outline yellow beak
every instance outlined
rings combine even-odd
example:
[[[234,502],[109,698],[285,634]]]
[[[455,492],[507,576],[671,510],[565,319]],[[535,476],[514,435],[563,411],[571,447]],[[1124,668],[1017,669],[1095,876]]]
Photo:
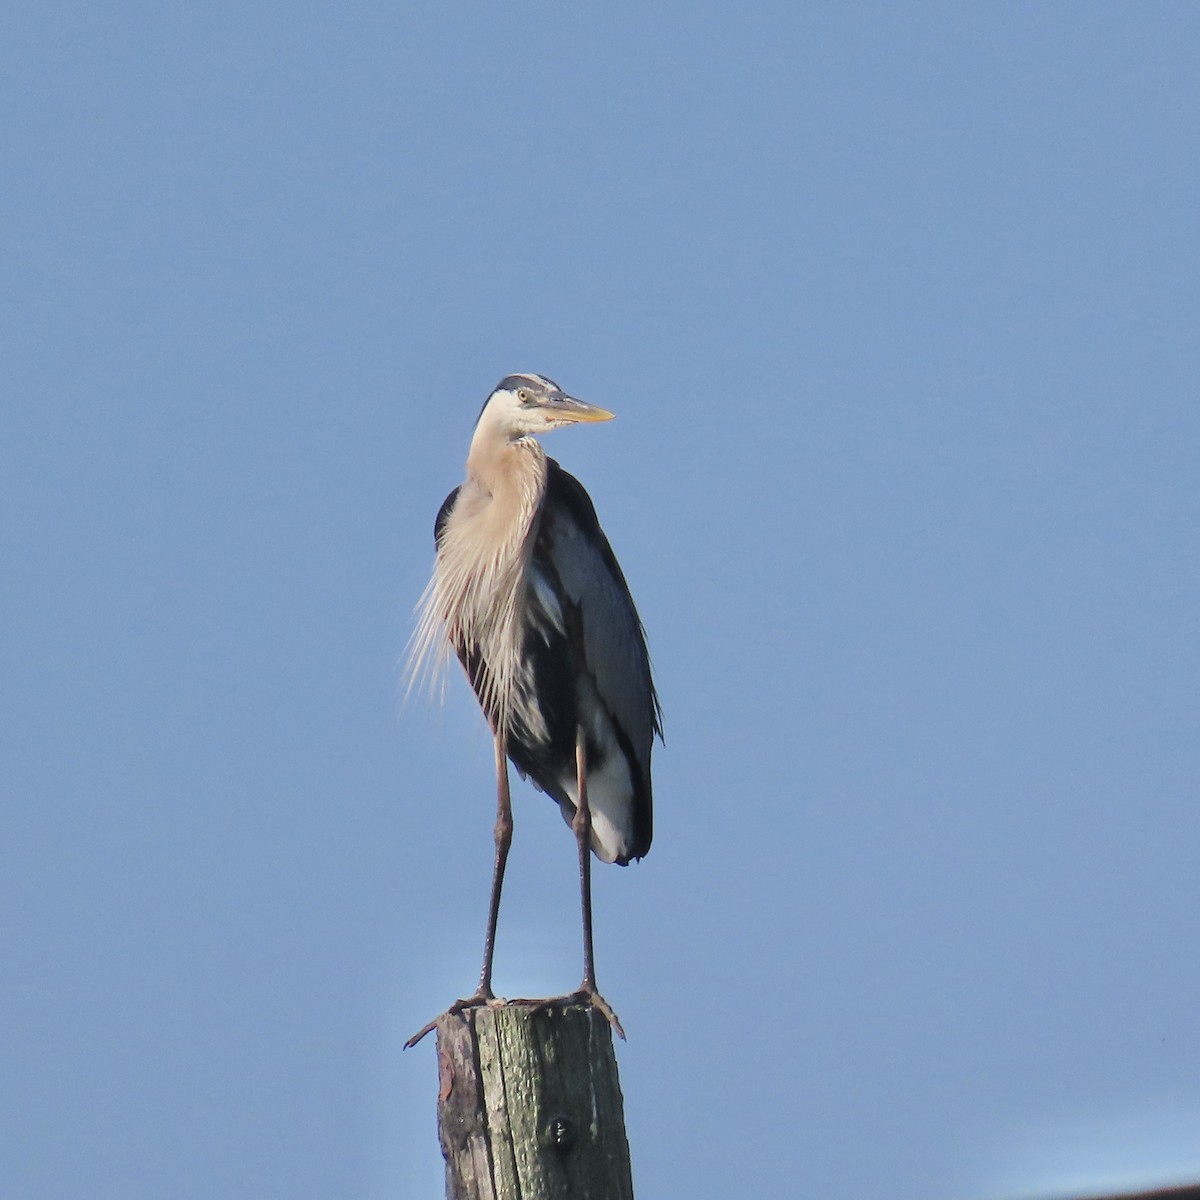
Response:
[[[599,407],[568,396],[564,396],[555,402],[554,409],[557,415],[562,419],[570,422],[591,423],[607,421],[613,419],[615,414]]]

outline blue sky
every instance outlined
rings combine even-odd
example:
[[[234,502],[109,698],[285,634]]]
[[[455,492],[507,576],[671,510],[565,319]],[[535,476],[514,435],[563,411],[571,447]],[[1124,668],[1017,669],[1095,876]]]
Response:
[[[595,871],[598,977],[630,1035],[619,1056],[639,1196],[1002,1197],[1200,1178],[1199,588],[1200,11],[1186,4],[663,5],[17,4],[3,40],[0,518],[4,552],[2,827],[4,1117],[0,1193],[18,1198],[318,1198],[440,1195],[432,1045],[401,1053],[405,1037],[475,982],[486,897],[494,796],[488,735],[464,682],[452,677],[442,706],[402,699],[400,663],[430,562],[433,514],[460,476],[475,413],[504,373],[536,370],[619,415],[610,425],[553,434],[546,448],[589,487],[648,625],[668,735],[655,763],[656,843],[643,863]],[[497,955],[497,988],[510,994],[558,993],[580,975],[573,844],[552,803],[522,785]]]

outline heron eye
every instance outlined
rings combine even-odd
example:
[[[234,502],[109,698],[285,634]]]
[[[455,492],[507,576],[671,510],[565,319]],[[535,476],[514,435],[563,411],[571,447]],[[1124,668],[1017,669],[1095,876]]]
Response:
[[[523,388],[518,390],[517,394],[519,401],[523,404],[527,404],[531,402],[531,393],[526,389]]]

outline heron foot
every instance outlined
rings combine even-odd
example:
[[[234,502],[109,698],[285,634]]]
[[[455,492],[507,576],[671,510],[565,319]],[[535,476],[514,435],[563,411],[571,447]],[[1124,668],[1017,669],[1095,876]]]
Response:
[[[576,992],[535,1002],[535,1007],[539,1009],[559,1004],[586,1004],[596,1009],[608,1022],[613,1030],[623,1041],[628,1039],[614,1010],[599,992],[594,983],[589,983],[585,980]]]
[[[491,989],[479,991],[470,997],[456,1000],[445,1012],[432,1020],[404,1043],[404,1049],[410,1049],[420,1042],[428,1033],[435,1029],[439,1020],[444,1016],[459,1013],[469,1009],[483,1007],[502,1007],[507,1001],[495,997]]]
[[[581,987],[573,996],[579,1000],[589,1004],[602,1014],[622,1041],[627,1040],[624,1030],[615,1012],[598,990],[593,982],[585,981]]]

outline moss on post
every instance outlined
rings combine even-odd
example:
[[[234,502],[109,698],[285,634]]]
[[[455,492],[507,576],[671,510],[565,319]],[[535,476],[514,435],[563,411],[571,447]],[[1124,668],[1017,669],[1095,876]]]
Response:
[[[569,1000],[544,1002],[519,1001],[445,1014],[436,1022],[439,1075],[439,1134],[446,1163],[447,1199],[457,1200],[632,1200],[633,1194],[621,1095],[610,1027],[604,1016],[590,1006]]]

